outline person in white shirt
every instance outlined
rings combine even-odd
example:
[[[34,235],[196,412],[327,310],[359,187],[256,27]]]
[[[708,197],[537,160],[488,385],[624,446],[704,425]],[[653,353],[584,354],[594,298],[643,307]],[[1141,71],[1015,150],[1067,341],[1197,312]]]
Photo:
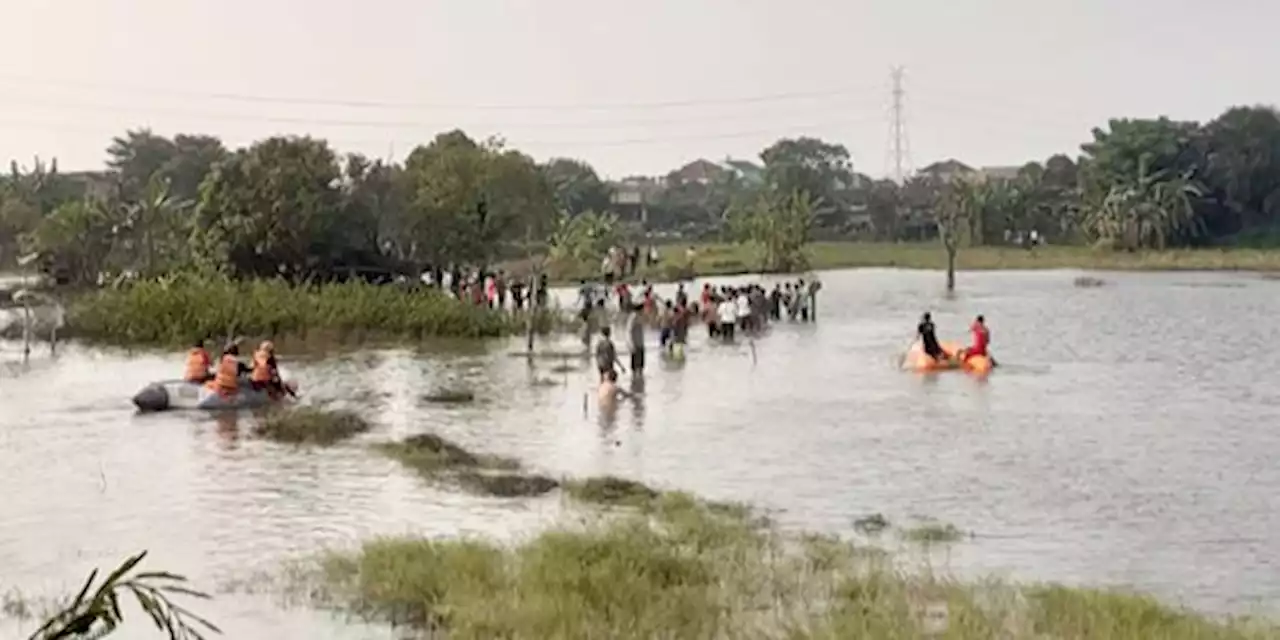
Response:
[[[734,337],[738,307],[731,297],[726,296],[718,303],[717,312],[720,324],[719,333],[720,337],[726,341],[732,341]]]
[[[745,289],[738,289],[735,294],[735,298],[736,320],[739,327],[744,331],[750,330],[750,321],[751,313],[750,302]]]

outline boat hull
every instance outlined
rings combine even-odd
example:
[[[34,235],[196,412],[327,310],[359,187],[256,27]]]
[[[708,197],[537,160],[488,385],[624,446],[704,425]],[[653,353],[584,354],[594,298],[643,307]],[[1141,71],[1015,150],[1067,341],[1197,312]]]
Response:
[[[248,409],[266,406],[285,400],[273,396],[265,390],[254,390],[246,378],[241,378],[239,390],[235,394],[225,395],[207,385],[179,380],[161,381],[149,385],[137,393],[132,399],[135,406],[142,412],[154,412],[172,410],[205,410],[210,411]],[[286,383],[288,387],[294,388],[293,383]]]
[[[955,356],[962,349],[962,345],[954,342],[939,342],[948,359],[939,361],[935,360],[924,352],[922,344],[918,341],[911,347],[903,361],[903,369],[919,372],[936,372],[952,370],[960,370],[977,375],[984,375],[991,372],[995,365],[990,356],[976,356],[960,361]]]

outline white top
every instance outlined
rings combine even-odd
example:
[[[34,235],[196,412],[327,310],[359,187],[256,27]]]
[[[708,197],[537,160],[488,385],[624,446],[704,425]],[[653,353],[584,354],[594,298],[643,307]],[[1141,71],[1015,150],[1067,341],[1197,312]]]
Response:
[[[732,301],[726,300],[719,304],[717,310],[720,322],[723,323],[735,323],[737,319],[737,307]]]
[[[749,300],[745,294],[740,294],[736,300],[736,311],[737,317],[742,318],[750,316],[751,312]]]

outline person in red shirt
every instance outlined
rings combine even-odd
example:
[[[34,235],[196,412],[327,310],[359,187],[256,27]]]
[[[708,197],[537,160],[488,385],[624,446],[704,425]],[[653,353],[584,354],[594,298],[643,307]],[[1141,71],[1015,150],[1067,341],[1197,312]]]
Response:
[[[966,349],[963,355],[963,359],[967,360],[972,357],[977,356],[988,356],[988,347],[990,339],[990,333],[985,323],[983,315],[978,315],[970,328],[972,335],[972,345]]]

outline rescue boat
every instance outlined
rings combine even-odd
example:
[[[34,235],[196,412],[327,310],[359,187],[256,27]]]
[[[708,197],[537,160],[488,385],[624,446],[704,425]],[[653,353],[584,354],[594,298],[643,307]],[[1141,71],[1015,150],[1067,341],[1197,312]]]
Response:
[[[183,380],[160,381],[150,384],[133,396],[132,401],[140,412],[156,412],[170,410],[232,410],[257,408],[289,400],[290,394],[275,398],[269,391],[253,389],[248,377],[242,376],[236,394],[225,395],[207,385]],[[296,383],[286,380],[285,387],[296,394]]]
[[[955,355],[964,347],[960,343],[942,341],[939,344],[948,358],[939,362],[926,354],[921,343],[917,340],[911,347],[902,361],[902,367],[907,370],[919,372],[932,372],[952,370],[961,370],[978,375],[988,374],[996,366],[990,355],[974,356],[961,361]]]

